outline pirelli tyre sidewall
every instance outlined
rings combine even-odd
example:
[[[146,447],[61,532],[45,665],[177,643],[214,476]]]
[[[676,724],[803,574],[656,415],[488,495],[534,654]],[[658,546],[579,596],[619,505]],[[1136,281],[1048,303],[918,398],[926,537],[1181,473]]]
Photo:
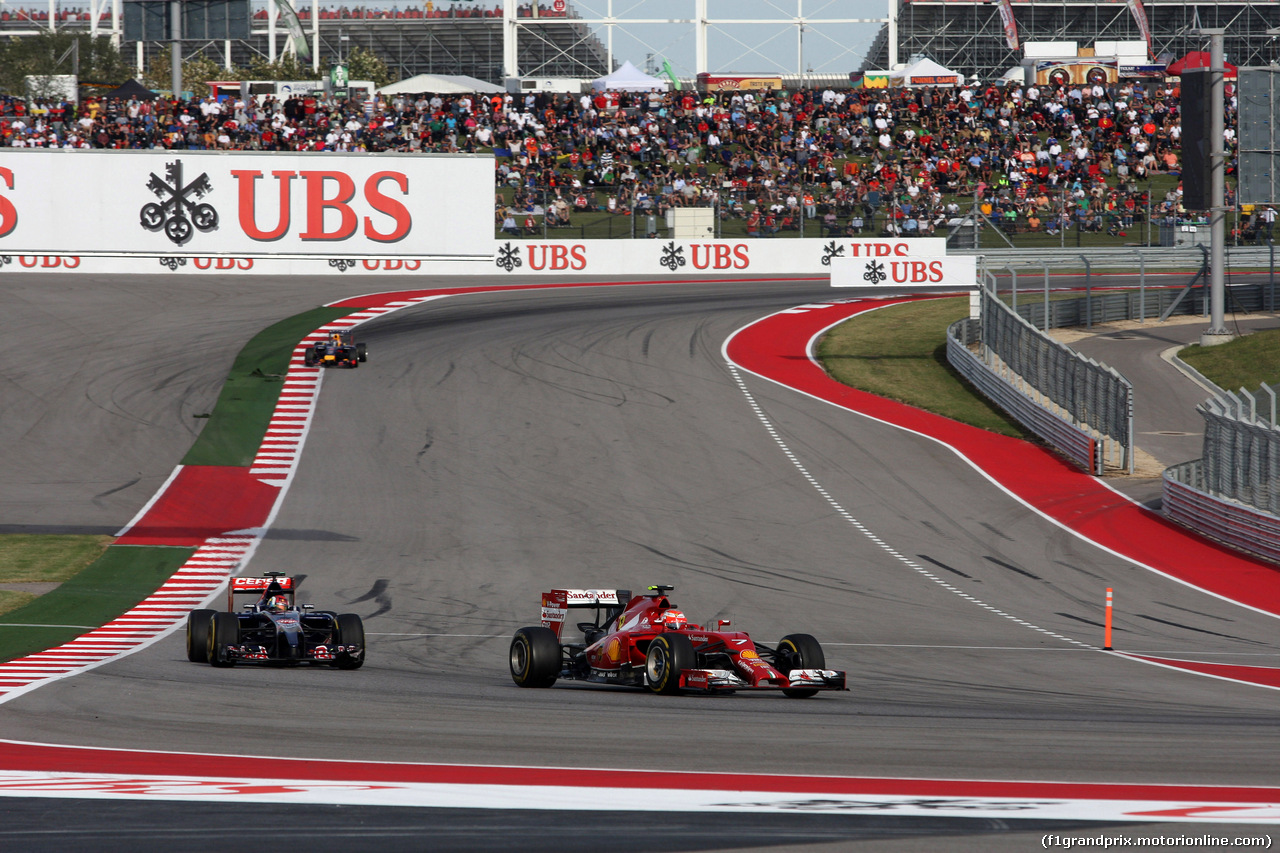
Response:
[[[231,667],[236,661],[232,658],[228,646],[239,645],[239,624],[236,614],[228,612],[216,612],[212,614],[208,638],[208,662],[214,667]]]
[[[792,669],[825,669],[825,655],[818,641],[810,634],[791,634],[782,638],[778,645],[778,659],[776,668],[786,676]],[[797,688],[793,689],[784,689],[784,695],[793,698],[806,698],[814,695],[819,691],[809,688]],[[790,661],[789,665],[783,661]]]
[[[197,609],[189,612],[186,628],[186,645],[188,661],[196,663],[204,663],[208,662],[209,634],[213,615],[217,611],[210,609]]]
[[[559,640],[551,629],[540,626],[520,628],[513,637],[509,654],[511,677],[519,687],[543,688],[552,686],[557,679],[561,668],[561,650]]]
[[[365,660],[365,635],[361,617],[356,614],[341,614],[336,616],[337,642],[342,645],[355,645],[359,647],[359,651],[353,654],[348,652],[340,652],[335,659],[334,664],[338,669],[347,670],[353,670],[361,667]]]
[[[652,692],[660,694],[674,694],[680,690],[680,678],[682,671],[694,668],[696,658],[692,643],[687,635],[676,633],[658,634],[650,643],[647,650],[645,676],[646,684]]]

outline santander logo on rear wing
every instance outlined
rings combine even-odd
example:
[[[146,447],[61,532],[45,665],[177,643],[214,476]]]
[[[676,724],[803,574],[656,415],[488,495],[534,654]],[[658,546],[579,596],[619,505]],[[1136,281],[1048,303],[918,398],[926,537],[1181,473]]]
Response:
[[[631,599],[629,590],[603,589],[557,589],[542,594],[541,621],[542,626],[551,629],[559,636],[569,609],[588,608],[625,605]]]

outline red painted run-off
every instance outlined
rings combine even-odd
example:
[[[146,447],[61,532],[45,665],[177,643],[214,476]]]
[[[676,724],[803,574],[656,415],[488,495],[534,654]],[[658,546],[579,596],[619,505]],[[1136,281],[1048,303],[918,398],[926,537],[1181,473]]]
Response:
[[[1123,656],[1184,670],[1236,681],[1241,681],[1268,686],[1280,689],[1280,668],[1236,665],[1171,659],[1151,656],[1122,653]]]
[[[705,278],[683,280],[669,279],[639,280],[616,282],[592,282],[586,281],[555,283],[535,283],[504,285],[480,285],[460,287],[383,292],[358,296],[330,303],[328,307],[369,308],[385,306],[393,303],[417,300],[446,295],[460,295],[480,293],[495,293],[524,290],[550,290],[599,287],[617,287],[647,285],[677,285],[706,282]],[[775,281],[789,282],[823,280],[802,276],[776,279],[762,278],[734,279],[730,278],[714,279],[718,283],[730,283],[737,281],[756,283]]]
[[[905,298],[841,303],[799,312],[773,315],[741,330],[727,345],[730,360],[749,371],[853,411],[934,437],[957,451],[997,483],[1039,511],[1082,536],[1133,561],[1199,588],[1270,613],[1280,614],[1280,569],[1222,547],[1137,505],[1045,449],[1017,439],[1001,436],[844,386],[829,377],[812,359],[802,356],[809,341],[821,331],[850,316],[910,300]]]
[[[1280,803],[1280,788],[1268,787],[1077,783],[971,780],[944,780],[595,769],[551,768],[334,761],[223,755],[199,755],[74,747],[0,741],[0,770],[57,773],[101,773],[169,776],[198,766],[201,777],[307,780],[324,782],[417,783],[468,785],[566,786],[598,788],[712,790],[891,796],[1032,797],[1135,801],[1184,801],[1198,803]]]
[[[116,541],[117,545],[153,545],[197,547],[209,538],[221,536],[231,531],[264,526],[279,493],[279,488],[265,484],[251,474],[249,468],[222,466],[185,466],[140,520]]]

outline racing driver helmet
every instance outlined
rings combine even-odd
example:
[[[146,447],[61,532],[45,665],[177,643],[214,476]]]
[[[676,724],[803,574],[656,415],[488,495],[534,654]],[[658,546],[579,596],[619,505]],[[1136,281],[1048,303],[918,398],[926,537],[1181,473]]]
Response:
[[[283,595],[277,595],[269,597],[265,604],[265,609],[270,612],[275,613],[281,613],[286,611],[289,606],[287,597]]]
[[[659,622],[664,629],[669,630],[679,630],[685,628],[687,624],[687,618],[683,612],[675,609],[668,609],[660,615]]]

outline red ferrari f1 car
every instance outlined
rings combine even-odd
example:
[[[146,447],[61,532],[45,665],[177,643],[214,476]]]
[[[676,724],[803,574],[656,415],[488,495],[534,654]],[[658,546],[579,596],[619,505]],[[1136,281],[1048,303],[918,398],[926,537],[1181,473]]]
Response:
[[[774,648],[753,641],[746,633],[726,631],[728,620],[719,620],[714,631],[688,622],[666,597],[673,587],[662,585],[634,597],[629,590],[587,589],[558,589],[542,594],[541,625],[517,630],[510,646],[510,669],[513,680],[521,687],[548,687],[561,679],[643,687],[660,694],[673,694],[685,689],[706,691],[781,690],[787,697],[804,698],[823,690],[845,690],[846,673],[826,669],[824,653],[817,640],[807,634],[792,634],[782,638]],[[569,610],[594,609],[595,620],[575,624],[583,636],[582,642],[563,642],[562,633]]]

